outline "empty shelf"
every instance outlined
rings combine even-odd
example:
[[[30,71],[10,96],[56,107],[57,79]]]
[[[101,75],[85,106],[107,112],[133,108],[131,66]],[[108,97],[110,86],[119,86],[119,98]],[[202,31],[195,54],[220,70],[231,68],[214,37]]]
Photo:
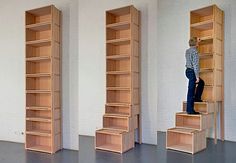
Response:
[[[27,110],[36,110],[41,111],[39,110],[46,111],[51,111],[51,108],[49,107],[42,107],[32,106],[30,107],[26,107]]]
[[[107,42],[108,44],[119,45],[129,44],[130,43],[130,39],[128,38],[121,38],[119,39],[107,40]]]
[[[49,73],[37,73],[33,74],[26,74],[26,77],[49,77],[52,75]]]
[[[200,71],[200,73],[211,72],[213,72],[213,69],[211,68],[201,68]]]
[[[106,59],[115,60],[128,59],[131,57],[128,55],[111,55],[106,57],[108,58]]]
[[[130,74],[130,71],[108,71],[107,74],[116,75]]]
[[[199,54],[200,59],[201,58],[204,58],[213,57],[213,54],[211,53],[203,53]]]
[[[37,46],[47,46],[51,44],[51,40],[49,39],[43,39],[41,40],[27,41],[26,44],[27,45],[39,47]]]
[[[107,103],[106,106],[124,106],[128,107],[132,105],[128,103]]]
[[[40,117],[42,118],[36,117],[30,117],[26,118],[27,121],[31,121],[44,122],[51,122],[51,118],[45,118],[47,117],[44,118]]]
[[[40,22],[42,23],[38,23],[27,25],[26,24],[26,28],[31,30],[38,31],[50,30],[51,26],[51,22]]]
[[[26,93],[51,93],[51,90],[26,90]]]
[[[51,153],[51,147],[49,146],[35,145],[34,146],[28,147],[25,149],[32,150],[42,152],[47,152]]]
[[[131,28],[130,27],[130,23],[128,22],[117,22],[119,23],[115,23],[107,25],[106,27],[114,30],[123,30]]]
[[[125,90],[123,91],[127,90],[131,90],[131,88],[129,87],[107,87],[107,90]]]
[[[102,144],[104,145],[97,146],[96,149],[105,150],[111,151],[114,152],[119,152],[120,154],[121,149],[121,145],[115,144]]]
[[[200,40],[203,41],[212,40],[214,38],[211,36],[206,36],[204,37],[200,37]]]
[[[192,24],[191,25],[192,28],[199,30],[208,30],[213,28],[213,20],[207,20],[205,21]]]
[[[47,61],[51,59],[51,57],[47,56],[43,56],[41,57],[34,57],[26,58],[26,61],[33,62]]]
[[[26,134],[31,135],[43,136],[47,136],[47,137],[51,136],[51,132],[47,130],[29,130],[31,131],[26,131]]]
[[[192,145],[188,144],[180,143],[179,144],[175,144],[175,145],[168,146],[168,149],[176,150],[189,153],[192,153]]]

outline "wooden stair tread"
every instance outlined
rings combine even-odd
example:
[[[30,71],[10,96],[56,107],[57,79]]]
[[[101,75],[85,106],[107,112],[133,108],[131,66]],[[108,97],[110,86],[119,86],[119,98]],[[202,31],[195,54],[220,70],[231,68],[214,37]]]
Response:
[[[128,114],[124,114],[112,113],[106,113],[105,112],[104,117],[108,117],[121,118],[126,118],[130,116]]]
[[[129,129],[121,126],[108,126],[110,127],[105,127],[102,129],[112,130],[125,131],[126,131]]]
[[[201,102],[194,102],[194,104],[199,104],[204,105],[208,103],[213,103],[210,101],[205,101]],[[187,101],[183,101],[183,103],[187,104]]]
[[[96,131],[97,133],[108,134],[115,135],[119,135],[123,133],[125,131],[121,130],[107,129],[103,129],[105,128],[97,130]]]
[[[174,128],[168,129],[168,131],[179,133],[187,134],[191,134],[196,132],[199,130],[188,128],[176,127]]]
[[[189,116],[196,117],[200,117],[202,113],[198,114],[189,114],[186,112],[180,112],[176,113],[176,115]]]

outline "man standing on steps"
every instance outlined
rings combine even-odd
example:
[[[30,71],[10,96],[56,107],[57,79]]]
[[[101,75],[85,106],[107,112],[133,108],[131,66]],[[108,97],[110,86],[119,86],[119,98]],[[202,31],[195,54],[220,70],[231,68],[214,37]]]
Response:
[[[186,76],[189,80],[188,84],[187,101],[187,113],[190,114],[200,114],[194,110],[194,101],[197,102],[202,102],[201,98],[203,91],[205,82],[200,78],[199,77],[199,69],[200,71],[199,64],[199,57],[197,49],[199,41],[197,37],[194,37],[189,40],[189,44],[190,48],[186,50],[185,56],[186,60],[186,70],[185,72]],[[195,88],[196,86],[196,91],[195,92]]]

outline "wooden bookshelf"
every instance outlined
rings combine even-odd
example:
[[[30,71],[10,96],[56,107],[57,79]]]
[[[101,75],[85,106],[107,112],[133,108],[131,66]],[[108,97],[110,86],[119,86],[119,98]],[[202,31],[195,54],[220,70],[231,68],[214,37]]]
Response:
[[[54,153],[62,148],[61,137],[61,124],[60,89],[60,45],[61,47],[60,38],[60,11],[55,6],[51,5],[45,7],[29,10],[25,12],[26,52],[26,124],[26,137],[25,148],[29,150],[50,153]]]
[[[95,145],[96,149],[105,150],[115,152],[122,153],[134,147],[134,143],[135,131],[137,130],[139,141],[141,143],[140,106],[139,91],[140,93],[139,72],[139,11],[132,6],[128,6],[112,10],[106,11],[106,97],[105,114],[103,117],[103,129],[97,130],[96,133],[96,138]]]
[[[199,54],[200,74],[200,78],[204,79],[205,85],[202,97],[203,102],[195,102],[194,107],[195,111],[200,112],[200,115],[189,115],[185,112],[186,110],[186,101],[183,102],[183,110],[184,112],[176,114],[176,128],[170,129],[167,132],[167,149],[172,149],[190,153],[194,154],[195,153],[206,148],[206,130],[213,127],[214,135],[214,140],[217,144],[217,114],[220,110],[221,124],[221,139],[224,140],[224,72],[224,34],[224,12],[215,5],[211,6],[202,8],[190,12],[190,37],[198,37],[201,41],[198,47]]]

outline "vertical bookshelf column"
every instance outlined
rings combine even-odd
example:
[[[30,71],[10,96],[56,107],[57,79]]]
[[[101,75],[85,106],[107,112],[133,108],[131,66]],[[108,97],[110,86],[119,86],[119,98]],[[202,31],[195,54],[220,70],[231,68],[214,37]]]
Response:
[[[26,131],[25,148],[31,150],[50,153],[54,153],[61,148],[61,126],[60,121],[61,117],[60,108],[60,40],[60,11],[52,5],[27,11],[25,12],[26,27]]]
[[[140,130],[139,119],[140,118],[139,114],[139,86],[140,88],[139,81],[139,11],[132,6],[128,6],[122,8],[106,11],[106,71],[107,69],[106,76],[107,81],[106,86],[107,95],[106,97],[105,114],[103,117],[103,129],[96,131],[96,149],[100,149],[105,150],[122,153],[134,147],[134,137],[136,129]],[[141,141],[140,135],[138,136]]]
[[[200,77],[205,81],[205,86],[202,97],[203,102],[194,102],[194,110],[201,113],[198,115],[191,115],[186,113],[187,102],[183,102],[183,112],[176,114],[176,127],[167,130],[167,143],[166,148],[185,152],[193,154],[202,150],[206,148],[206,131],[210,128],[214,127],[214,131],[215,143],[217,143],[217,114],[220,108],[221,118],[221,139],[223,139],[224,133],[224,110],[223,105],[224,97],[223,84],[224,76],[223,72],[224,68],[223,63],[223,47],[224,43],[223,34],[223,12],[215,5],[195,10],[190,12],[190,37],[197,37],[201,39],[198,49],[200,57],[199,61],[200,65]]]

